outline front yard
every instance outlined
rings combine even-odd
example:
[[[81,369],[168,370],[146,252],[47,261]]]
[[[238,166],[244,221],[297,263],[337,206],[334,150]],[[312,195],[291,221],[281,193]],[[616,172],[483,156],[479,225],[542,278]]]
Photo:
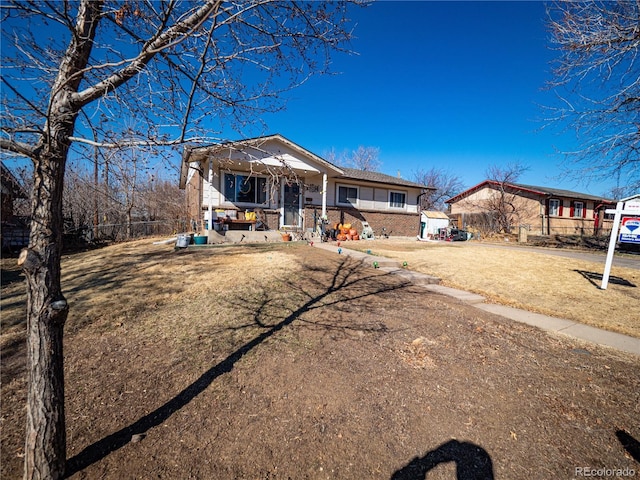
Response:
[[[169,246],[153,246],[148,240],[67,256],[63,264],[64,289],[72,308],[65,342],[69,471],[71,478],[361,479],[420,478],[446,478],[480,472],[479,478],[573,478],[576,467],[640,469],[632,456],[634,440],[640,439],[640,373],[638,357],[553,335],[478,310],[337,255],[302,244],[275,244],[230,246],[175,252]],[[20,478],[23,452],[25,384],[23,283],[12,259],[2,259],[2,478]],[[491,267],[488,258],[475,263]]]

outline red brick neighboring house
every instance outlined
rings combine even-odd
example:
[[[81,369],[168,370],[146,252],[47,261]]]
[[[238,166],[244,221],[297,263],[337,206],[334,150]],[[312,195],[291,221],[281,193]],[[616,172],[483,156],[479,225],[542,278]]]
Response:
[[[360,232],[363,222],[367,222],[378,236],[384,229],[392,236],[415,236],[419,229],[419,197],[428,187],[417,183],[380,173],[340,167],[329,162],[280,135],[275,135],[184,149],[180,187],[186,189],[187,203],[190,216],[198,225],[207,224],[210,216],[216,217],[217,213],[230,214],[241,220],[247,212],[258,212],[266,228],[305,231],[314,230],[324,216],[329,224],[349,223]]]
[[[513,226],[526,225],[530,233],[539,235],[560,234],[595,234],[607,232],[611,229],[611,220],[605,213],[605,209],[615,205],[615,201],[600,196],[560,189],[512,183],[505,185],[505,191],[514,208]],[[486,180],[446,201],[449,206],[450,217],[455,218],[460,227],[476,226],[472,224],[479,219],[481,214],[490,212],[490,205],[495,204],[495,198],[499,195],[501,185],[498,181]]]

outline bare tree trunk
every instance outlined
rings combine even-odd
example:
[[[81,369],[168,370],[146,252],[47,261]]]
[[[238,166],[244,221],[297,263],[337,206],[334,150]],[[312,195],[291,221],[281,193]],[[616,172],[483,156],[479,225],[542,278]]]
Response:
[[[35,182],[32,203],[32,217],[29,247],[21,253],[20,262],[25,273],[27,285],[27,338],[28,372],[28,392],[24,479],[57,479],[63,477],[66,457],[66,442],[64,400],[63,329],[68,313],[68,305],[61,292],[60,268],[63,223],[62,208],[63,179],[68,146],[52,139],[39,158],[35,160]]]
[[[73,96],[83,77],[77,73],[84,69],[89,59],[102,2],[86,0],[79,6],[75,34],[64,56],[53,88],[42,137],[30,156],[34,162],[34,190],[32,196],[32,213],[29,247],[22,251],[19,262],[24,269],[27,285],[27,325],[28,385],[24,480],[43,479],[55,480],[63,478],[66,464],[66,442],[64,396],[63,331],[69,308],[61,289],[61,255],[62,251],[64,174],[72,135],[81,106],[74,102]]]

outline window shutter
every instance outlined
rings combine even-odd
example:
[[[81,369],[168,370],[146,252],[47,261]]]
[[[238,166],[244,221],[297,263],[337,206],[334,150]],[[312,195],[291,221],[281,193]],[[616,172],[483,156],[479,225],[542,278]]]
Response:
[[[558,216],[562,217],[563,215],[563,203],[564,203],[561,199],[559,202],[558,212]]]
[[[582,217],[585,218],[586,218],[587,204],[586,200],[584,203],[583,201],[583,210],[582,215],[583,213]]]
[[[571,202],[570,213],[569,217],[574,217],[575,213],[575,201],[573,201]]]

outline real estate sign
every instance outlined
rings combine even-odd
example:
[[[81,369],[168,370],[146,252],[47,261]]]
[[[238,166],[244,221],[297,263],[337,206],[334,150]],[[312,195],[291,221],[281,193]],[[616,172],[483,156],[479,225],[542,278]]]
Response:
[[[615,248],[617,241],[627,243],[636,243],[640,244],[640,194],[618,201],[615,209],[606,209],[605,213],[610,214],[614,214],[614,218],[610,238],[601,287],[604,291],[607,287]],[[617,234],[620,230],[620,235]]]
[[[619,241],[623,243],[640,243],[640,217],[622,217],[621,222],[620,228]]]

